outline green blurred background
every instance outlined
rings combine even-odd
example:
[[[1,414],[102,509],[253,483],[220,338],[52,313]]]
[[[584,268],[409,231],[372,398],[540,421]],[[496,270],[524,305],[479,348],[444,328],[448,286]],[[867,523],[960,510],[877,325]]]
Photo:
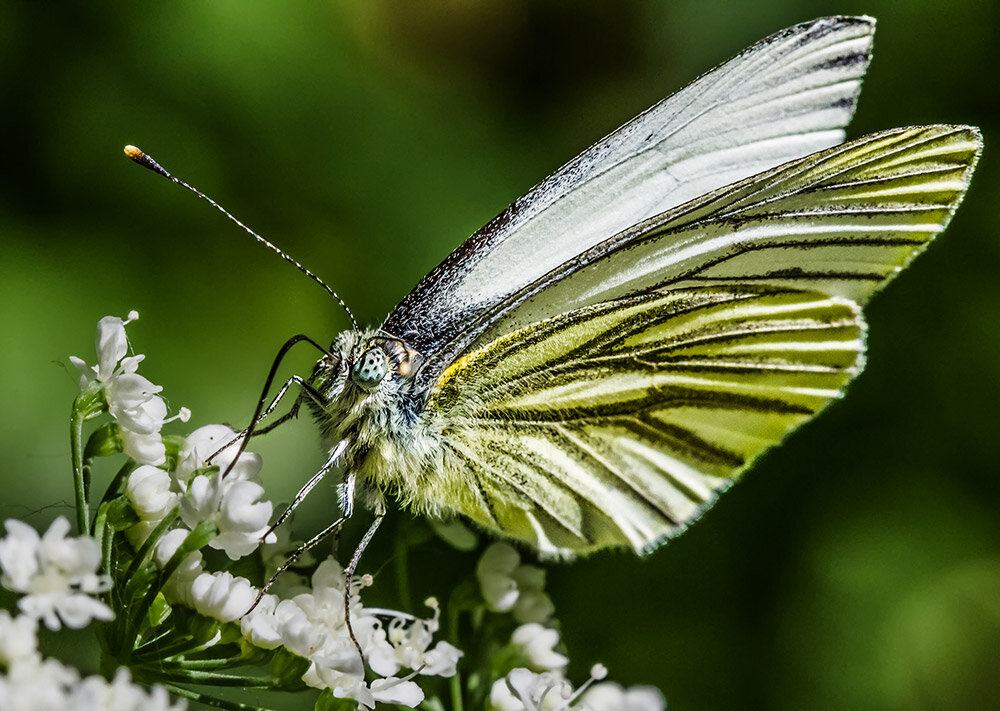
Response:
[[[869,365],[847,397],[766,459],[691,530],[645,561],[614,553],[550,570],[550,584],[579,681],[593,661],[604,661],[619,682],[658,684],[673,709],[1000,709],[1000,471],[994,446],[1000,388],[1000,219],[996,214],[1000,5],[972,0],[847,2],[679,0],[670,3],[481,1],[231,2],[0,4],[0,126],[4,136],[0,198],[0,370],[3,398],[0,514],[43,526],[71,502],[67,423],[76,382],[61,367],[70,353],[93,360],[93,330],[100,316],[138,310],[142,319],[128,328],[146,375],[163,386],[173,407],[190,406],[194,425],[247,419],[273,355],[286,338],[301,331],[325,342],[346,325],[342,313],[320,290],[185,193],[124,160],[121,147],[134,142],[310,266],[338,290],[363,322],[376,323],[431,267],[514,198],[587,145],[710,67],[777,29],[827,13],[867,13],[879,18],[875,57],[850,134],[925,122],[977,123],[986,134],[986,151],[963,207],[945,235],[870,307]],[[275,500],[286,499],[323,461],[312,426],[305,419],[257,443]],[[439,559],[414,559],[417,590],[433,593]],[[335,504],[328,489],[298,523],[318,528]],[[302,351],[288,370],[306,373],[313,355]]]

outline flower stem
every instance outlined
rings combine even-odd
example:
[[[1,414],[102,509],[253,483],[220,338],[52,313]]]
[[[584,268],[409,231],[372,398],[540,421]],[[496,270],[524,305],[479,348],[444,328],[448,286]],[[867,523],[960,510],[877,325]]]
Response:
[[[163,685],[172,694],[209,706],[230,711],[272,711],[269,709],[252,705],[229,701],[210,696],[197,692],[172,684],[167,683]]]
[[[461,678],[461,671],[457,670],[450,680],[451,711],[463,711],[462,683]],[[448,618],[449,634],[454,644],[458,644],[459,606],[455,604],[450,604],[455,601],[450,599],[448,607]]]
[[[84,471],[83,458],[83,427],[86,416],[74,405],[71,421],[71,450],[76,507],[78,533],[85,536],[88,532],[89,512],[88,496],[89,491],[89,473]]]
[[[71,419],[71,451],[77,519],[77,528],[80,535],[88,535],[89,509],[89,491],[90,479],[89,464],[85,463],[83,440],[83,426],[85,421],[95,418],[108,410],[102,383],[95,380],[87,384],[77,396],[73,403]]]

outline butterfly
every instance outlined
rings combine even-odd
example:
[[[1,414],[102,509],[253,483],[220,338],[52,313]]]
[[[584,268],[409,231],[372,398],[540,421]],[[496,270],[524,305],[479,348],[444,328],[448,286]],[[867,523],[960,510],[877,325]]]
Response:
[[[338,335],[307,378],[291,379],[302,387],[297,402],[311,408],[330,453],[326,466],[301,490],[298,502],[326,472],[340,468],[343,516],[313,541],[333,531],[353,510],[356,496],[381,517],[389,498],[418,513],[469,520],[479,528],[557,558],[618,546],[646,554],[690,524],[763,453],[839,397],[864,366],[865,326],[862,307],[944,229],[965,193],[981,148],[981,134],[973,127],[937,125],[892,129],[844,142],[870,56],[875,22],[869,17],[827,17],[789,27],[762,40],[647,110],[567,163],[479,230],[417,284],[377,329],[353,328]]]

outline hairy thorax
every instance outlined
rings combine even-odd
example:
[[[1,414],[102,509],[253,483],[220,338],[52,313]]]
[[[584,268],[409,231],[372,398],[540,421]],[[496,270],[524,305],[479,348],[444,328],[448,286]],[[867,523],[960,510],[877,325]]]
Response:
[[[309,381],[321,398],[305,396],[321,429],[324,446],[331,450],[341,441],[347,442],[340,469],[355,474],[359,498],[369,507],[380,505],[387,496],[398,499],[401,504],[425,513],[437,513],[426,494],[436,486],[433,480],[441,454],[440,436],[429,429],[422,415],[424,397],[414,389],[412,375],[419,364],[419,355],[400,342],[376,330],[344,331],[333,342],[329,354],[318,362]]]

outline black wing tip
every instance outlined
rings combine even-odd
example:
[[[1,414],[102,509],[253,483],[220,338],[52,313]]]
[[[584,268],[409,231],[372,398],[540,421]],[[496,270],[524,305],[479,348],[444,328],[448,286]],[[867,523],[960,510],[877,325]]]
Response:
[[[866,34],[870,34],[874,32],[876,24],[876,18],[865,15],[833,15],[816,18],[796,25],[789,29],[797,29],[801,31],[806,31],[812,28],[819,30],[832,31],[844,27],[852,27],[867,28]]]

